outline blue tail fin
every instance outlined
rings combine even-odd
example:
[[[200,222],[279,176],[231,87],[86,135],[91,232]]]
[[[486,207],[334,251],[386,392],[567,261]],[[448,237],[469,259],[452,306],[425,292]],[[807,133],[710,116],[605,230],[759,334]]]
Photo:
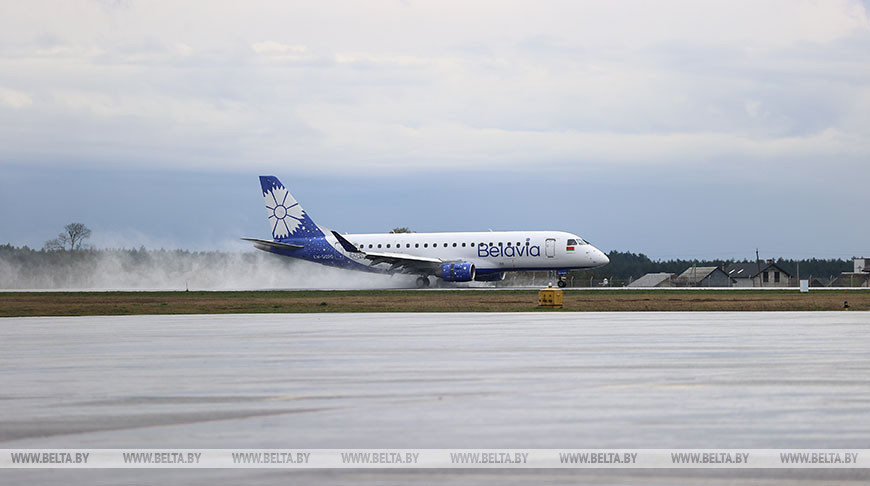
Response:
[[[274,240],[281,240],[293,238],[323,237],[323,233],[279,180],[273,176],[260,176],[261,186],[265,202],[270,229]]]

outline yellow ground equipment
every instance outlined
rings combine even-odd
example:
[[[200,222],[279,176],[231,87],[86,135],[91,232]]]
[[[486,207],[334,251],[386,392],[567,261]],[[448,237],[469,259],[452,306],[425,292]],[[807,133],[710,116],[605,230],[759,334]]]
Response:
[[[561,289],[553,288],[552,285],[548,285],[548,287],[539,291],[539,306],[553,308],[563,308],[563,292]]]

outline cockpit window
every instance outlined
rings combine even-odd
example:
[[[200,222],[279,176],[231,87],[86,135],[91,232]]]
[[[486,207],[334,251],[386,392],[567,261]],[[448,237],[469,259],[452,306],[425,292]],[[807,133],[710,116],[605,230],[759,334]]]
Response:
[[[582,239],[583,238],[580,238],[576,239],[568,239],[567,241],[567,245],[586,245],[589,243]]]
[[[577,245],[577,241],[574,239],[568,239],[567,241],[567,245]]]

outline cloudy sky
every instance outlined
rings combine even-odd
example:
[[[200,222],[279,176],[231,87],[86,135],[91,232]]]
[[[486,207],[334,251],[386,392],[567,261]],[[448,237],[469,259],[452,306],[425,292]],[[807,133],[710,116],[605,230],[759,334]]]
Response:
[[[196,249],[237,247],[238,236],[268,236],[256,175],[269,173],[280,177],[318,223],[346,232],[377,232],[404,225],[419,231],[510,229],[560,229],[581,234],[603,249],[637,250],[658,258],[748,258],[758,246],[764,257],[846,257],[870,253],[870,19],[867,0],[495,2],[73,1],[37,1],[0,3],[0,241],[39,247],[72,220],[92,226],[97,246],[160,246]]]

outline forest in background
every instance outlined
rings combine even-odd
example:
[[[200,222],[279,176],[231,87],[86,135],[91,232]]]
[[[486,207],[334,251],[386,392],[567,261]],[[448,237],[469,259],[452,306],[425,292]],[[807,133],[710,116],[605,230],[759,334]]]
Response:
[[[140,289],[253,289],[276,288],[358,288],[403,287],[408,283],[401,278],[355,272],[349,272],[256,251],[244,252],[198,251],[157,249],[92,249],[65,250],[35,249],[0,244],[0,288],[5,289]],[[698,260],[680,259],[655,261],[641,253],[610,251],[610,264],[598,269],[572,272],[569,276],[572,286],[602,285],[606,278],[608,286],[622,286],[648,273],[659,272],[680,273],[692,266],[719,266],[735,262],[731,260]],[[853,261],[841,259],[775,259],[780,267],[795,276],[799,264],[801,277],[831,278],[853,270]],[[549,277],[542,271],[530,275],[512,274],[506,283],[539,285]]]

